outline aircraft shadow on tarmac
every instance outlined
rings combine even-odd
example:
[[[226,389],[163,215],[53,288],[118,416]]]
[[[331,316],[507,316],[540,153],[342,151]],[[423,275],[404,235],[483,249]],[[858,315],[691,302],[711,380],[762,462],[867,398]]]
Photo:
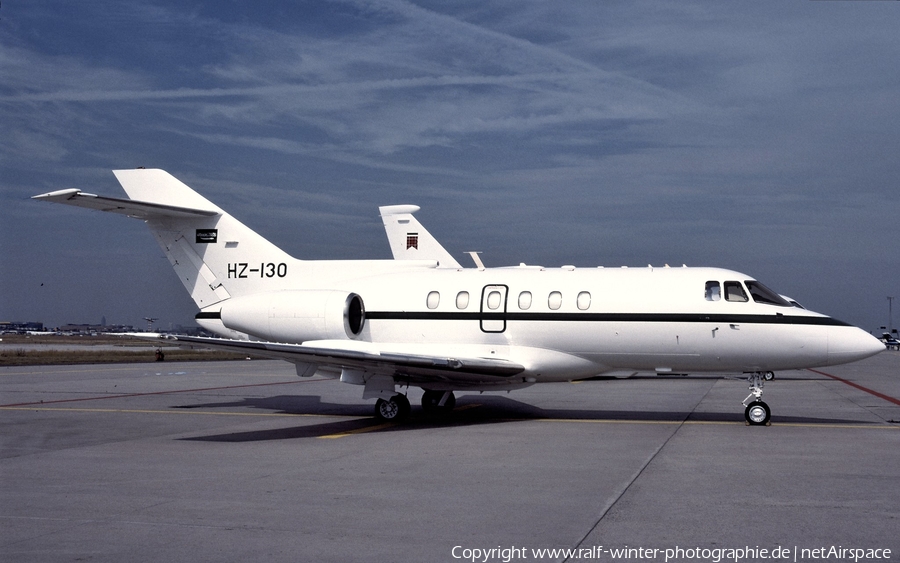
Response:
[[[372,417],[372,407],[368,404],[352,405],[322,402],[320,396],[302,395],[283,395],[263,398],[256,397],[227,402],[172,407],[182,409],[247,408],[265,410],[272,414],[324,417],[360,417],[350,419],[277,428],[182,438],[189,441],[246,442],[308,438],[367,432],[415,431],[423,429],[511,423],[533,420],[570,420],[648,423],[744,423],[743,411],[739,408],[732,412],[685,412],[667,411],[542,408],[504,396],[488,395],[464,395],[458,398],[456,409],[451,413],[442,415],[426,413],[415,404],[408,419],[402,422],[386,423]],[[773,416],[773,424],[841,424],[862,425],[867,423],[856,420],[791,416]]]

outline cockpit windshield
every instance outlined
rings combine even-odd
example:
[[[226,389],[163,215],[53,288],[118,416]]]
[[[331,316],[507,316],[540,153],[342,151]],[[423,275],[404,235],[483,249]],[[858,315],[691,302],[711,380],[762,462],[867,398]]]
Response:
[[[792,304],[770,289],[761,283],[753,280],[746,280],[745,284],[749,291],[754,302],[758,303],[767,304],[784,307],[792,307]]]

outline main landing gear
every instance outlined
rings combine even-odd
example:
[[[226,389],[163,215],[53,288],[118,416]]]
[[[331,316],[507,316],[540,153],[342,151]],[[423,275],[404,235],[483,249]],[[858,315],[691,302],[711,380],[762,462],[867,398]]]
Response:
[[[456,400],[452,391],[439,391],[425,390],[422,399],[422,406],[426,413],[435,414],[445,414],[451,412],[455,406]]]
[[[768,425],[770,420],[770,408],[766,403],[760,400],[763,392],[764,381],[770,381],[774,379],[774,372],[756,372],[751,374],[748,379],[750,386],[751,393],[742,403],[745,407],[745,420],[750,425]],[[748,403],[752,397],[752,402]]]
[[[379,419],[386,422],[400,422],[409,415],[411,408],[408,398],[401,394],[397,394],[388,399],[379,398],[375,405],[375,416]],[[456,400],[452,391],[439,391],[425,390],[422,399],[422,407],[425,412],[431,414],[443,414],[451,412],[455,406]]]
[[[401,394],[397,394],[386,400],[380,398],[376,401],[375,408],[375,414],[378,419],[388,422],[396,422],[404,419],[409,415],[410,409],[410,403],[406,396]]]

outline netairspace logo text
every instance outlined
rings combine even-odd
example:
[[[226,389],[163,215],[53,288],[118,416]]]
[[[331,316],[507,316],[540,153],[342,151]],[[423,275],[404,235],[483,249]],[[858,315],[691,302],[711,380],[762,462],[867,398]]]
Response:
[[[654,548],[634,547],[613,548],[598,546],[575,548],[537,548],[515,547],[471,548],[455,545],[450,552],[454,559],[474,563],[509,562],[521,560],[641,560],[669,562],[689,560],[712,563],[753,561],[766,560],[796,562],[805,561],[852,561],[891,560],[891,550],[878,548],[849,548],[841,546],[829,546],[813,548],[787,547],[762,548],[757,547],[727,548],[708,548],[694,547]]]

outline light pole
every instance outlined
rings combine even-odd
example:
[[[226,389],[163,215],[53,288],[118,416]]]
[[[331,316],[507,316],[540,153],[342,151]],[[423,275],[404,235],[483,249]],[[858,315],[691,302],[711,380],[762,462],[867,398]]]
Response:
[[[887,299],[889,303],[889,325],[888,329],[890,334],[894,334],[893,324],[892,317],[892,303],[895,298],[896,297],[891,296],[887,296]]]

